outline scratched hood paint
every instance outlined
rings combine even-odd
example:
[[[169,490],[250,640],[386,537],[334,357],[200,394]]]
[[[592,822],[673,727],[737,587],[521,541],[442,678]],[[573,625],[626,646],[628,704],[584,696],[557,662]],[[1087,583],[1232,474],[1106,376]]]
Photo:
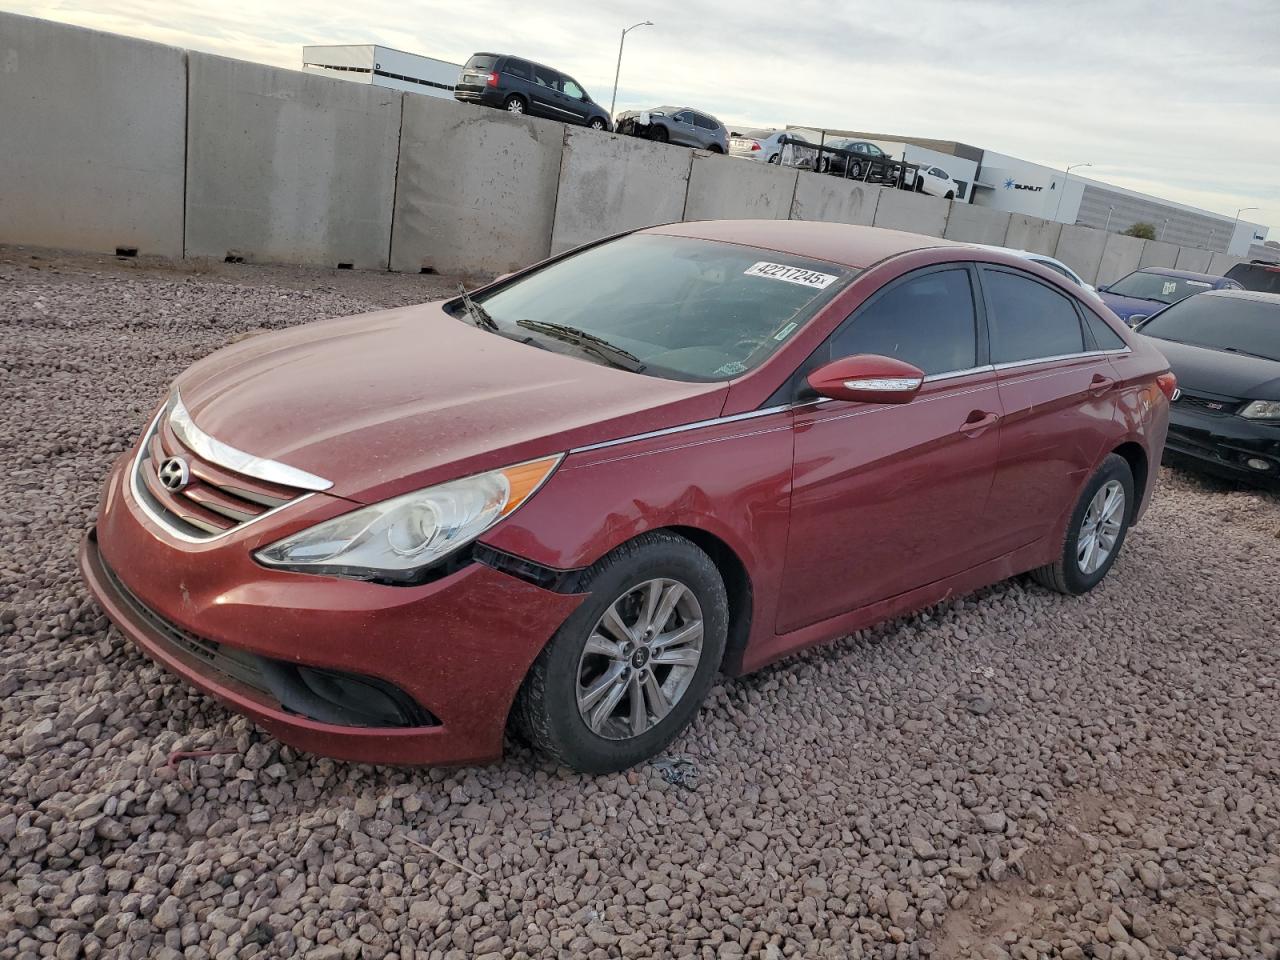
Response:
[[[435,303],[310,324],[249,339],[212,355],[185,372],[176,382],[196,424],[213,437],[249,453],[286,463],[333,481],[331,493],[369,503],[427,485],[580,446],[717,416],[723,407],[726,385],[670,381],[612,368],[569,354],[559,354],[477,329],[443,312]]]

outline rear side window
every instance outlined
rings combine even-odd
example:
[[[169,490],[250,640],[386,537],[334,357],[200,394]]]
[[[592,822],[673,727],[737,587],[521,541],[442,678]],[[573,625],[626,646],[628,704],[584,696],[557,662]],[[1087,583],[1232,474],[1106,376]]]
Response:
[[[548,68],[534,65],[532,69],[534,82],[542,86],[557,90],[560,90],[561,79],[559,75],[554,71]]]
[[[983,269],[983,280],[989,307],[988,322],[991,345],[992,362],[998,364],[1081,353],[1084,349],[1083,335],[1076,308],[1070,299],[1032,278],[1001,270]]]
[[[915,365],[929,375],[969,369],[977,364],[977,327],[972,286],[968,269],[959,268],[931,272],[902,281],[854,313],[831,340],[830,360],[858,354],[872,354],[893,357]]]
[[[1109,325],[1094,313],[1086,309],[1083,312],[1090,331],[1099,350],[1117,350],[1126,348],[1127,344]]]
[[[493,55],[485,55],[481,54],[472,56],[465,65],[465,69],[474,70],[484,72],[491,71],[498,58]]]
[[[532,79],[532,70],[531,66],[528,62],[514,58],[508,58],[505,63],[502,71],[526,80]]]
[[[704,129],[711,130],[716,130],[719,125],[709,118],[695,113],[693,116],[693,120],[696,126]]]

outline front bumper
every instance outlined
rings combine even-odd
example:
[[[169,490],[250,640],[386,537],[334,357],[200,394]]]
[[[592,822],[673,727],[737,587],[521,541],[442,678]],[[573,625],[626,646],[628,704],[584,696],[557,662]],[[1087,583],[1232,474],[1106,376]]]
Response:
[[[111,472],[98,526],[86,536],[79,555],[83,579],[106,614],[129,639],[167,669],[251,719],[282,741],[306,751],[346,760],[398,764],[449,764],[483,762],[499,758],[510,705],[534,657],[583,597],[549,591],[480,563],[471,563],[436,581],[410,588],[269,570],[252,561],[251,553],[264,535],[251,529],[210,546],[192,547],[168,540],[142,516],[123,483],[130,458],[125,456]],[[233,655],[239,652],[276,662],[373,678],[401,690],[437,722],[429,726],[358,726],[321,722],[287,709],[275,699],[172,641],[175,629],[205,640]]]
[[[1208,413],[1174,405],[1171,411],[1170,426],[1165,448],[1167,453],[1190,460],[1196,465],[1214,474],[1267,486],[1280,488],[1280,425],[1248,420],[1230,413]],[[1257,464],[1266,464],[1265,470]]]

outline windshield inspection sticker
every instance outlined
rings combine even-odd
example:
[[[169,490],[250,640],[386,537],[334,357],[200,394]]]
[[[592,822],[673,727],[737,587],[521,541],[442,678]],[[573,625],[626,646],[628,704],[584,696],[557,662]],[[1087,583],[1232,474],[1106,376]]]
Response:
[[[789,322],[775,334],[774,339],[777,341],[782,341],[794,331],[798,325],[796,322]]]
[[[794,283],[816,289],[824,289],[837,279],[837,276],[772,262],[761,261],[754,264],[744,271],[744,275],[762,277]]]

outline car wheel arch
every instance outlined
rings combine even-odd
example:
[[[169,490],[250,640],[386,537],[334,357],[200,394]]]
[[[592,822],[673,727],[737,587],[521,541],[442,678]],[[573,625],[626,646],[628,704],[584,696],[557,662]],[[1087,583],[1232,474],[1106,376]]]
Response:
[[[1150,467],[1146,449],[1135,440],[1128,440],[1109,452],[1120,456],[1128,463],[1133,477],[1135,500],[1132,512],[1135,524],[1145,504],[1144,498],[1146,493]]]

